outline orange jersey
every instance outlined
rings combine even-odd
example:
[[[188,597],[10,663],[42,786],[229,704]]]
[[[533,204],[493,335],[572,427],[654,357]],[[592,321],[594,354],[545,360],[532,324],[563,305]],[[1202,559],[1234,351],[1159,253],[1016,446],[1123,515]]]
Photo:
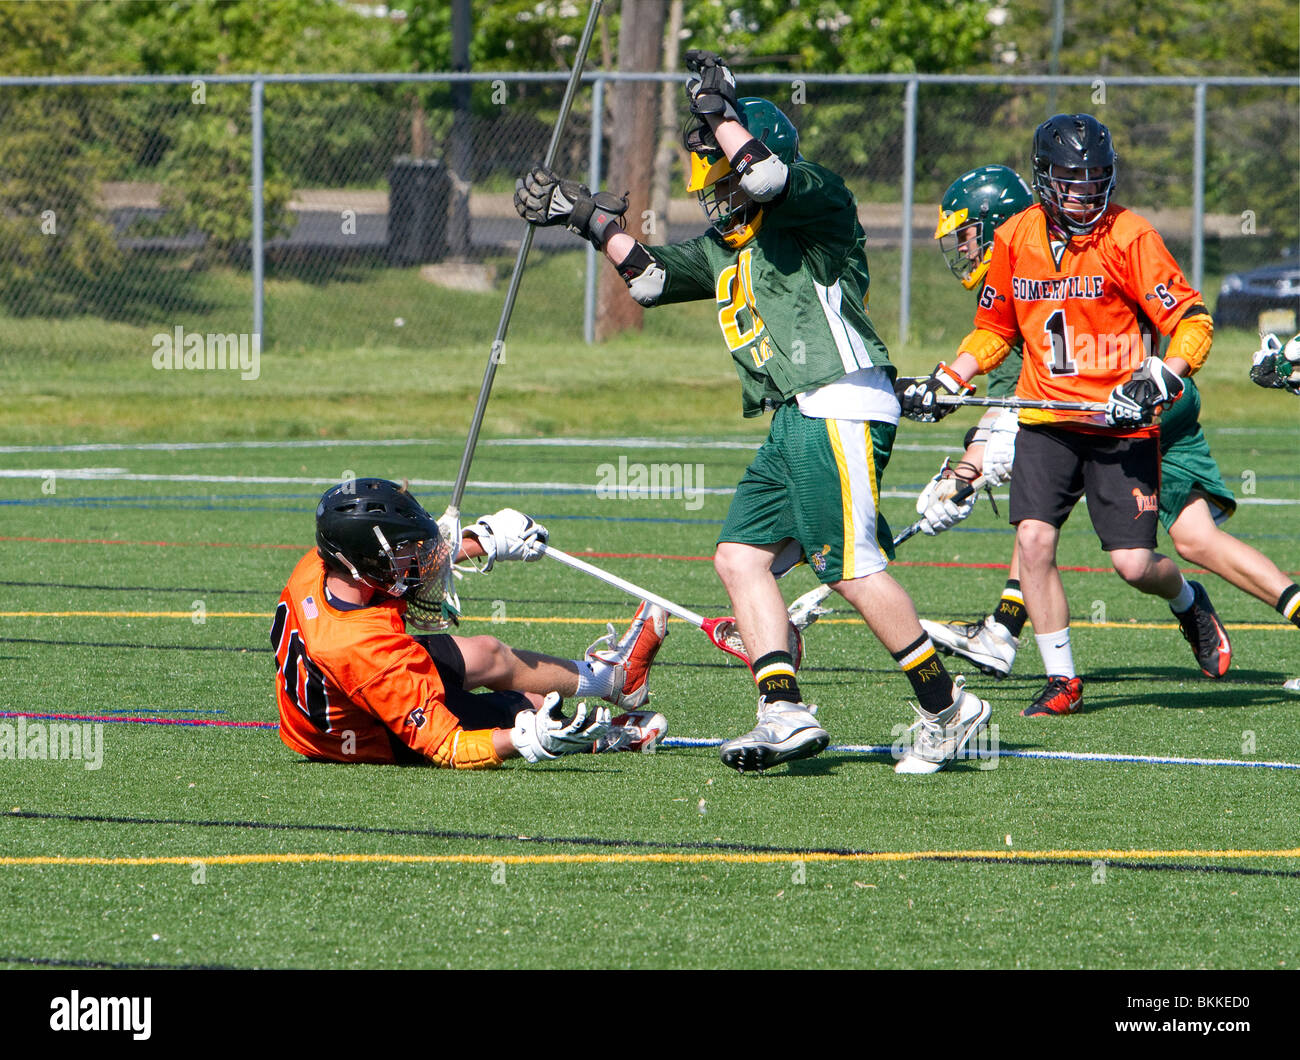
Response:
[[[429,653],[405,631],[403,606],[396,600],[354,610],[339,610],[325,597],[325,566],[314,549],[299,561],[279,599],[270,636],[276,660],[276,688],[282,741],[293,750],[310,758],[346,762],[388,763],[417,760],[417,754],[439,766],[475,767],[499,764],[500,759],[491,748],[491,730],[466,732],[447,708],[443,682]]]
[[[1155,229],[1143,217],[1112,204],[1090,234],[1071,238],[1055,261],[1042,206],[1037,204],[1011,218],[997,230],[974,325],[1014,343],[1023,339],[1023,365],[1015,393],[1021,398],[1105,403],[1114,387],[1128,380],[1145,357],[1158,351],[1156,332],[1169,336],[1188,309],[1203,301],[1200,293],[1191,287]],[[1065,422],[1087,429],[1105,426],[1101,414],[1025,410],[1020,416],[1024,423]],[[1158,429],[1153,426],[1132,431],[1107,430],[1107,434],[1148,434]]]

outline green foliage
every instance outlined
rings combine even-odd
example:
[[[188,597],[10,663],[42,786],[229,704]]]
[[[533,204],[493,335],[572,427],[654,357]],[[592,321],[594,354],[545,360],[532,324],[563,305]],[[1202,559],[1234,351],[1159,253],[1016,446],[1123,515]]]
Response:
[[[979,57],[979,48],[991,29],[983,17],[987,6],[982,0],[931,0],[925,4],[904,0],[804,0],[795,4],[782,0],[710,0],[686,6],[685,24],[690,34],[688,46],[712,49],[729,57],[737,68],[802,72],[867,73],[943,72],[963,69]]]

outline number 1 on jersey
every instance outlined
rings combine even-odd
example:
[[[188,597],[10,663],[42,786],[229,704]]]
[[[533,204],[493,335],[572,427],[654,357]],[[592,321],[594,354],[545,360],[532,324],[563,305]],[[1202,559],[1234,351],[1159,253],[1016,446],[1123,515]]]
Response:
[[[1048,339],[1050,357],[1047,361],[1047,366],[1052,376],[1072,376],[1078,374],[1078,366],[1070,356],[1070,334],[1065,322],[1065,314],[1063,309],[1058,309],[1050,315],[1044,326]]]

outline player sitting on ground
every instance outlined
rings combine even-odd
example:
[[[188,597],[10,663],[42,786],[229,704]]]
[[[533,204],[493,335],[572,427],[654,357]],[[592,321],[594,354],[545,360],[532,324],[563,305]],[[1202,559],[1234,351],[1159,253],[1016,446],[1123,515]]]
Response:
[[[290,748],[314,760],[380,763],[419,763],[460,768],[490,767],[518,754],[531,763],[581,751],[652,750],[667,729],[664,717],[646,709],[649,668],[666,632],[666,613],[644,603],[624,637],[608,649],[591,649],[583,660],[566,660],[512,648],[492,636],[408,635],[405,622],[426,630],[440,626],[445,567],[457,559],[482,559],[484,571],[503,560],[535,560],[544,554],[547,529],[521,513],[507,508],[465,528],[456,557],[441,538],[436,522],[405,488],[382,478],[349,480],[325,492],[316,510],[316,548],[301,558],[280,597],[271,631],[282,739]],[[560,714],[561,696],[592,696],[631,710],[611,720],[608,707],[580,704],[572,720]],[[467,690],[483,686],[494,691],[475,694]]]
[[[1017,342],[1026,347],[1016,395],[1026,399],[1106,402],[1105,418],[1082,412],[1021,412],[1011,489],[1010,520],[1016,527],[1025,604],[1048,676],[1048,684],[1022,713],[1032,716],[1076,713],[1082,706],[1082,681],[1075,673],[1069,633],[1069,608],[1056,559],[1060,528],[1086,490],[1089,516],[1117,574],[1138,590],[1162,597],[1180,617],[1188,613],[1192,647],[1203,674],[1222,677],[1232,656],[1228,639],[1202,586],[1186,582],[1172,560],[1155,552],[1160,480],[1159,430],[1152,418],[1182,395],[1185,380],[1208,356],[1213,329],[1209,313],[1148,221],[1111,202],[1116,178],[1116,158],[1109,130],[1092,116],[1060,114],[1037,127],[1033,143],[1035,186],[1041,204],[1022,211],[996,231],[973,330],[961,345],[952,366],[940,364],[929,378],[901,389],[903,414],[931,422],[953,410],[937,396],[970,392],[969,379],[1002,363]],[[1164,361],[1148,348],[1152,326],[1172,338]]]
[[[722,761],[736,770],[758,770],[819,753],[830,741],[812,706],[804,702],[788,647],[789,619],[772,567],[794,541],[818,577],[850,601],[907,675],[920,706],[911,749],[895,766],[900,773],[932,773],[945,767],[987,723],[990,707],[948,673],[919,625],[911,598],[886,570],[893,543],[876,506],[881,473],[891,449],[900,410],[891,385],[895,372],[865,310],[869,273],[855,200],[838,175],[799,156],[797,131],[784,114],[767,99],[737,98],[734,78],[718,55],[689,51],[688,190],[696,191],[713,229],[699,238],[665,246],[644,246],[621,229],[628,203],[537,168],[517,183],[516,208],[531,223],[567,226],[605,253],[642,306],[702,300],[714,301],[723,335],[741,379],[744,416],[774,412],[770,431],[736,490],[715,550],[715,566],[732,604],[759,691],[756,728],[721,745]]]
[[[1237,505],[1219,470],[1198,421],[1201,397],[1194,381],[1185,378],[1183,394],[1160,417],[1161,473],[1159,519],[1182,559],[1212,571],[1239,588],[1276,608],[1283,616],[1300,625],[1300,590],[1267,556],[1219,528]],[[994,230],[1010,216],[1001,214],[1000,204],[1022,202],[1030,194],[1014,170],[990,165],[962,176],[945,194],[936,236],[956,231],[959,254],[947,252],[954,273],[982,278],[991,256]],[[1012,668],[1026,616],[1020,589],[1018,549],[1013,548],[1008,581],[995,610],[978,623],[921,623],[940,651],[968,659],[985,672],[1004,678]],[[994,486],[1010,479],[1019,422],[1015,410],[997,411],[984,440],[976,433],[956,469],[958,477],[970,479],[982,474]],[[945,530],[967,516],[972,504],[957,506],[934,493],[938,475],[917,505],[934,532]],[[1176,615],[1183,634],[1195,649],[1203,639],[1206,647],[1196,653],[1226,666],[1218,651],[1218,632],[1214,623],[1198,623],[1195,608]],[[989,376],[989,396],[1010,396],[1021,371],[1021,353],[1018,347]],[[1282,345],[1272,336],[1261,353],[1280,350]],[[974,267],[962,270],[953,259],[957,256]],[[969,219],[984,217],[983,231]],[[1024,194],[1008,194],[1006,189],[1019,186]]]

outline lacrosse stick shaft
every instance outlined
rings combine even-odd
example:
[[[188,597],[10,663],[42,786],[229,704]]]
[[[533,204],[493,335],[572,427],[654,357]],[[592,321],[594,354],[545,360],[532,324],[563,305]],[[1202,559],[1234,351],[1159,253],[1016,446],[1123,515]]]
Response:
[[[1100,413],[1105,412],[1107,407],[1105,403],[1025,399],[1013,397],[997,398],[968,397],[960,395],[939,394],[936,399],[939,404],[951,406],[997,407],[1015,409],[1033,409],[1059,411],[1074,411]]]
[[[953,503],[960,504],[966,500],[984,486],[985,478],[981,475],[957,490],[951,499]],[[899,533],[893,540],[893,545],[896,547],[921,532],[924,519],[919,519]]]
[[[704,617],[659,595],[571,555],[557,549],[548,544],[545,548],[545,555],[652,604],[658,605],[671,614],[701,629],[705,628],[705,621]]]
[[[504,343],[520,284],[523,268],[533,242],[534,226],[524,221],[524,233],[517,255],[495,337],[490,352],[447,514],[458,515],[471,464],[497,368],[502,358]],[[586,57],[603,1],[593,0],[591,6],[543,164],[548,170],[553,166],[563,128],[581,77]]]

